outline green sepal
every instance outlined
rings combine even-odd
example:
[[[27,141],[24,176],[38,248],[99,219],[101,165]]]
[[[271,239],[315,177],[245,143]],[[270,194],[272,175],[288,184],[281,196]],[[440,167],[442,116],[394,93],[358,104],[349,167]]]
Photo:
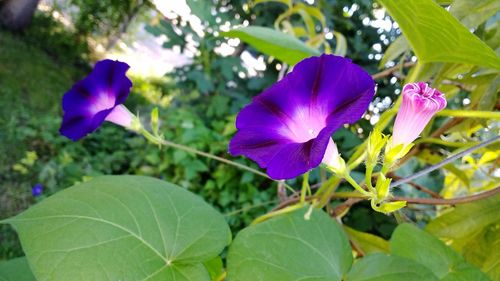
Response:
[[[389,194],[389,190],[390,184],[392,179],[388,178],[387,178],[382,174],[381,173],[377,181],[375,188],[377,192],[377,198],[380,200],[386,199]]]
[[[336,159],[330,164],[323,163],[325,168],[330,171],[334,173],[340,177],[345,177],[346,174],[349,173],[349,172],[344,159],[339,155],[338,155]]]
[[[370,133],[369,140],[367,144],[367,165],[371,165],[374,166],[377,161],[380,152],[386,143],[388,138],[387,136],[383,135],[379,129],[378,128],[374,128],[374,130]]]
[[[377,211],[379,212],[386,213],[390,213],[398,210],[406,206],[407,202],[405,201],[384,202],[377,206],[376,203],[375,205],[373,200],[372,199],[372,208]]]
[[[414,145],[415,144],[411,143],[405,146],[404,144],[399,144],[395,146],[387,146],[388,149],[386,149],[385,154],[384,164],[389,166],[390,167],[400,159],[404,157],[411,149]],[[390,143],[392,142],[392,138],[389,142]]]

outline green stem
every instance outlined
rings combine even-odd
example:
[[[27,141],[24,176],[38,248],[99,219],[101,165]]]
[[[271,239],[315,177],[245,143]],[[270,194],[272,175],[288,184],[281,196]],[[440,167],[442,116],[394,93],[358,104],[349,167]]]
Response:
[[[370,192],[368,192],[361,187],[350,175],[349,173],[345,173],[344,177],[346,181],[352,185],[355,189],[363,195],[366,196],[370,197]]]
[[[341,180],[340,178],[334,175],[333,175],[316,191],[315,196],[316,198],[320,197],[320,199],[317,205],[318,208],[322,208],[327,204],[331,194],[333,193],[340,182]]]
[[[223,214],[226,217],[232,216],[240,213],[249,211],[253,209],[269,205],[276,203],[279,200],[271,200],[273,201],[262,202],[264,203],[257,204],[247,207],[239,209]]]
[[[262,222],[276,216],[294,211],[301,208],[305,206],[305,204],[301,203],[297,203],[299,204],[292,205],[263,215],[255,219],[250,225],[254,225]]]
[[[236,162],[202,151],[183,145],[172,142],[153,135],[148,131],[142,128],[140,132],[144,137],[154,144],[167,146],[182,150],[184,151],[205,157],[216,160],[223,163],[234,166],[236,167],[253,173],[266,178],[271,179],[268,175],[264,173],[257,170]]]
[[[310,190],[309,181],[309,172],[308,172],[304,174],[303,179],[302,187],[300,197],[300,203],[305,203],[306,193],[311,192]]]
[[[437,116],[450,116],[461,117],[480,118],[484,118],[489,119],[500,120],[500,112],[485,111],[463,110],[442,110],[436,113]]]
[[[372,184],[372,177],[374,166],[373,164],[369,163],[368,162],[366,166],[365,181],[367,186],[372,193],[375,193],[375,189]]]

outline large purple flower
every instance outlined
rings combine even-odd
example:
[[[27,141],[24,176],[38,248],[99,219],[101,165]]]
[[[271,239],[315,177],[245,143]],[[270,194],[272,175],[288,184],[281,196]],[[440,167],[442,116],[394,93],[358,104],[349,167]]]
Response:
[[[74,85],[63,97],[62,105],[64,113],[63,120],[60,130],[61,134],[75,141],[94,131],[105,121],[109,121],[125,127],[131,126],[133,116],[122,104],[128,97],[132,83],[125,74],[129,68],[127,64],[122,62],[109,60],[103,60],[96,63],[95,67],[89,75]]]
[[[252,103],[245,107],[239,114],[236,121],[238,131],[230,143],[229,152],[233,155],[244,155],[255,161],[263,168],[267,168],[267,172],[272,179],[286,179],[293,178],[319,165],[324,158],[330,158],[325,152],[328,146],[334,145],[331,135],[344,124],[351,124],[360,119],[373,97],[375,90],[375,83],[369,74],[348,59],[332,55],[323,55],[306,59],[297,64],[292,72],[275,84],[253,99]],[[337,151],[334,147],[327,151]]]

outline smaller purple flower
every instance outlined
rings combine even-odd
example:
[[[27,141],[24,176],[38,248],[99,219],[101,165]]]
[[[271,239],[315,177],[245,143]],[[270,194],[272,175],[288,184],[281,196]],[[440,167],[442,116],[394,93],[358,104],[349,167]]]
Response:
[[[74,141],[78,140],[97,129],[104,121],[109,121],[128,128],[132,126],[133,116],[123,104],[129,95],[132,83],[125,74],[129,68],[127,64],[122,62],[109,60],[103,60],[96,63],[95,67],[89,75],[75,84],[63,97],[62,106],[64,113],[62,124],[60,129],[60,133]]]
[[[392,147],[400,144],[407,145],[413,142],[418,137],[435,113],[445,108],[447,103],[444,95],[439,91],[428,86],[428,84],[423,82],[405,84],[402,91],[403,97],[402,103],[396,118],[392,138]]]
[[[32,190],[32,195],[35,197],[37,197],[41,195],[43,191],[43,185],[39,183],[38,183],[33,186],[31,192]]]

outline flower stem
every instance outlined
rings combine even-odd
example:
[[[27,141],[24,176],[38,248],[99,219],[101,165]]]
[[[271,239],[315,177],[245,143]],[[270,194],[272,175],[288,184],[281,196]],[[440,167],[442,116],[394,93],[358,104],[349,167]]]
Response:
[[[302,187],[300,197],[300,203],[305,203],[306,193],[309,193],[310,196],[311,190],[309,184],[309,172],[308,172],[304,174],[303,179]]]
[[[320,208],[324,207],[329,201],[330,198],[332,193],[333,193],[340,182],[341,180],[342,179],[336,176],[332,176],[316,193],[315,196],[321,196],[319,202],[317,203],[317,207]]]
[[[266,178],[271,179],[264,173],[250,167],[218,156],[205,152],[183,145],[179,144],[163,139],[159,136],[155,136],[148,131],[142,128],[140,132],[143,136],[151,142],[158,145],[163,145],[171,147],[185,151],[191,153],[212,159],[226,164],[231,165],[236,167],[253,173]]]
[[[259,217],[254,220],[250,225],[254,225],[262,222],[276,216],[294,211],[301,208],[305,206],[307,204],[299,203],[294,205],[293,205],[274,211],[270,212]]]
[[[372,184],[372,177],[374,166],[373,164],[367,163],[366,168],[365,177],[365,181],[368,188],[372,193],[376,193],[374,192],[376,191]]]
[[[365,190],[351,177],[350,173],[346,173],[342,176],[344,176],[345,180],[351,184],[355,189],[363,195],[366,196],[371,197],[371,193]]]

